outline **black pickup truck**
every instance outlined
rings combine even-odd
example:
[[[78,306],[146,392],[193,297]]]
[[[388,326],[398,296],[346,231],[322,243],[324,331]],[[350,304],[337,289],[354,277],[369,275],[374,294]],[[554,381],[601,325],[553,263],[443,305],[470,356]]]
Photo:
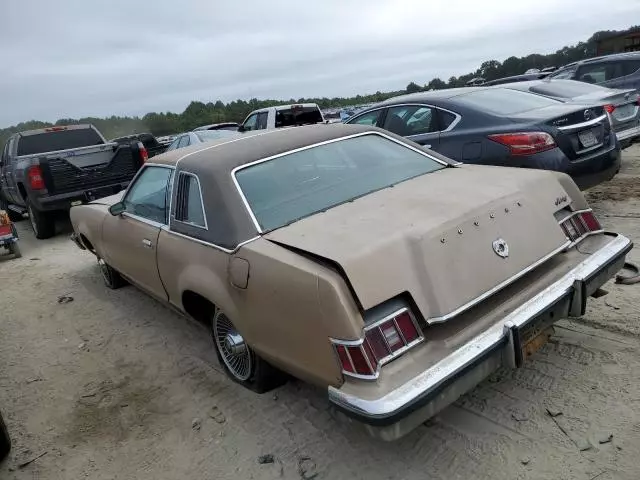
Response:
[[[59,126],[17,133],[10,137],[5,145],[0,158],[0,209],[6,209],[13,221],[21,219],[24,213],[28,213],[36,237],[41,240],[55,235],[55,217],[58,212],[67,211],[73,206],[117,193],[125,188],[149,156],[141,142],[135,141],[129,143],[107,142],[93,125],[73,125],[69,126]]]

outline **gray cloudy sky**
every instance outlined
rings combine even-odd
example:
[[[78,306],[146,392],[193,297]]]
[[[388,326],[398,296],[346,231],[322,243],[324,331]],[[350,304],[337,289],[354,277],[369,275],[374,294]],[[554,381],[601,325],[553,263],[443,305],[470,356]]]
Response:
[[[153,111],[182,111],[191,100],[211,101],[244,98],[281,98],[321,96],[341,96],[404,88],[411,80],[423,85],[436,75],[444,79],[474,70],[485,60],[549,52],[588,38],[596,30],[625,28],[640,21],[640,1],[636,0],[446,0],[258,0],[106,1],[84,0],[0,0],[0,66],[0,128],[30,119],[51,120],[80,116],[138,115]]]

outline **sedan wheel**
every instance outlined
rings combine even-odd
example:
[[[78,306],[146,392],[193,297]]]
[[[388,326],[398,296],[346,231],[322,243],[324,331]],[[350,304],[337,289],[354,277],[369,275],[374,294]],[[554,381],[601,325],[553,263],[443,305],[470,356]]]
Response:
[[[105,262],[103,259],[99,258],[98,263],[103,279],[107,287],[111,289],[117,289],[127,284],[119,273]]]
[[[253,353],[233,324],[221,310],[217,309],[212,323],[214,341],[222,359],[230,374],[236,379],[241,382],[245,382],[251,377],[253,364]]]

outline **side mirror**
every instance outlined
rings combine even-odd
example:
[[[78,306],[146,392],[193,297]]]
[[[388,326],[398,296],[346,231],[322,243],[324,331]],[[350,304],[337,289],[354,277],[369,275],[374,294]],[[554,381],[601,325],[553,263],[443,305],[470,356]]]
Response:
[[[237,131],[240,132],[244,132],[246,131],[246,127],[245,129],[244,125],[240,124],[238,127]]]
[[[118,202],[109,207],[109,211],[111,215],[116,216],[121,215],[126,210],[125,206],[123,202]]]

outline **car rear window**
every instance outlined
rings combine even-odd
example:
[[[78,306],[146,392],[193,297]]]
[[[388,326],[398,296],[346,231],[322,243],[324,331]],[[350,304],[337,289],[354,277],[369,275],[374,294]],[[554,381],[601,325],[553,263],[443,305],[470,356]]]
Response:
[[[21,156],[76,148],[103,144],[104,142],[94,129],[89,129],[85,128],[46,132],[20,137],[18,145],[17,154]]]
[[[236,131],[227,130],[223,129],[217,130],[206,130],[194,132],[201,141],[206,142],[223,138],[234,137],[242,135]]]
[[[237,183],[263,232],[273,230],[314,214],[418,176],[444,168],[443,164],[427,156],[380,135],[371,134],[339,140],[285,155],[240,169],[235,174]]]
[[[289,127],[299,125],[320,123],[324,120],[318,107],[314,106],[297,106],[295,105],[289,108],[276,110],[275,124],[276,128]]]
[[[599,86],[577,81],[566,80],[568,81],[561,81],[547,82],[530,87],[529,90],[534,93],[564,98],[573,98],[579,96],[593,93],[598,91],[603,92],[607,91],[608,89]]]
[[[559,102],[555,100],[530,93],[514,90],[502,88],[488,88],[490,89],[476,91],[454,97],[454,101],[472,108],[500,115],[506,115],[515,114],[535,109],[557,105]]]

